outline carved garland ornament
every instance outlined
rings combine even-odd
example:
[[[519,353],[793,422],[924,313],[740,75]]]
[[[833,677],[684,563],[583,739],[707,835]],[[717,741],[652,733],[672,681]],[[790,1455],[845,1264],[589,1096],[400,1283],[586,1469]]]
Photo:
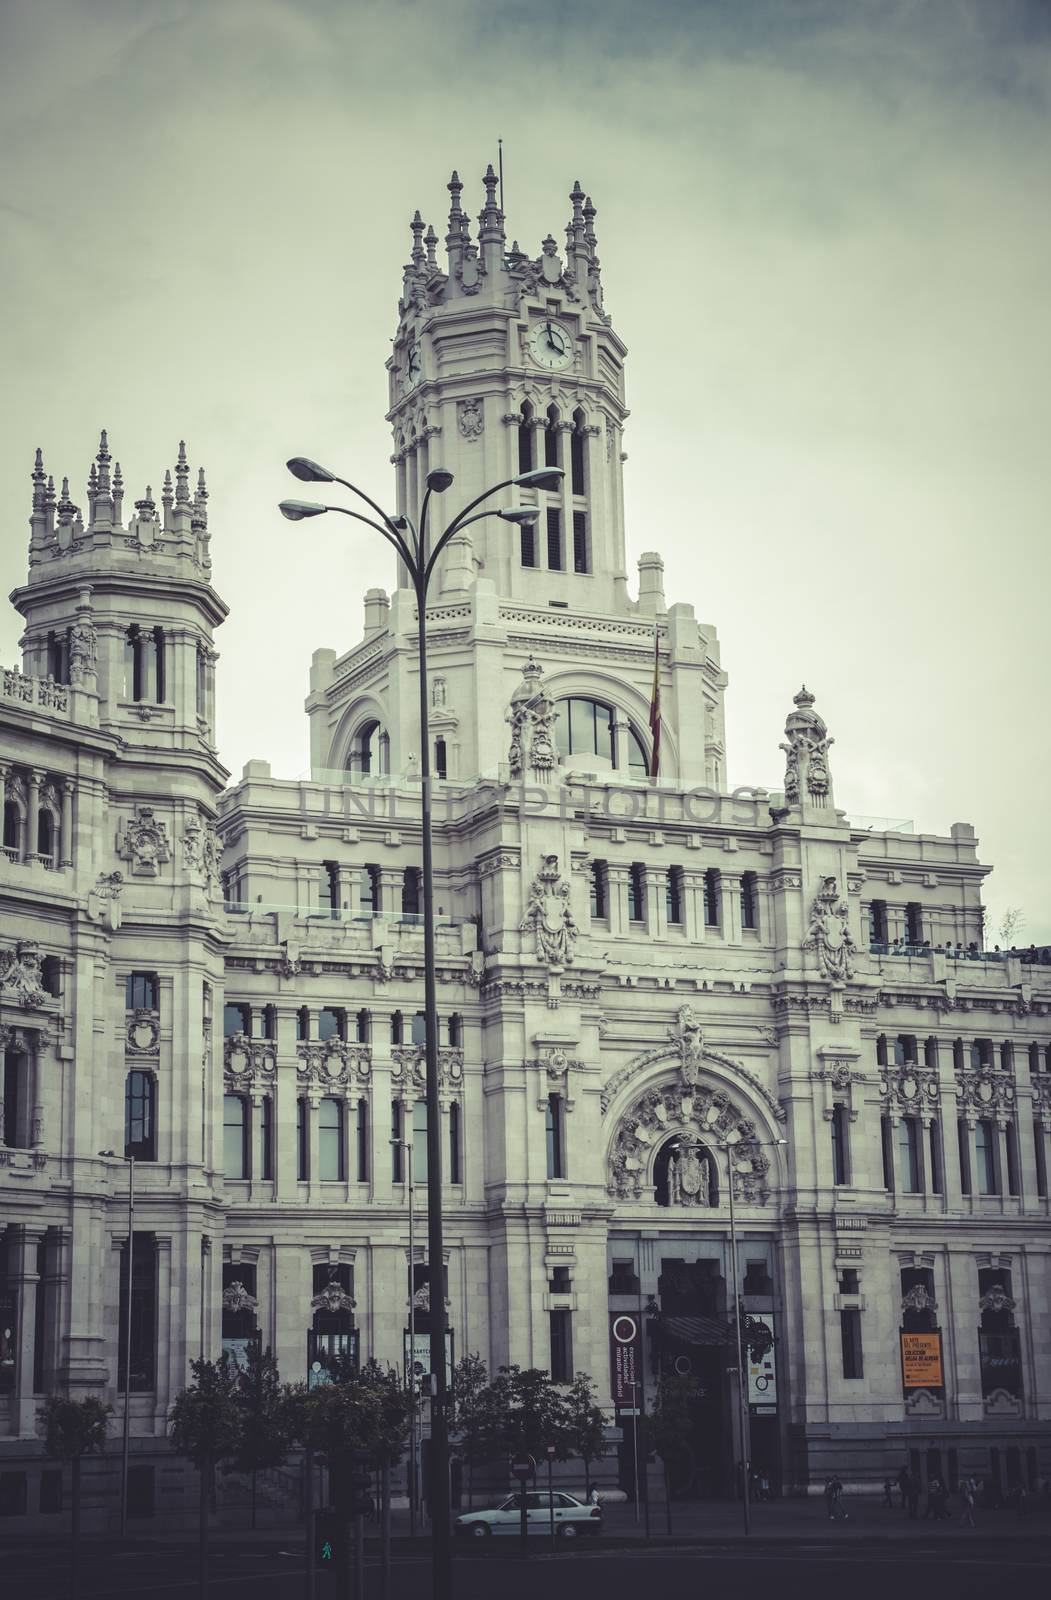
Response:
[[[0,988],[13,991],[15,1004],[24,1009],[34,1009],[44,1005],[48,997],[42,983],[42,960],[37,942],[28,940],[19,940],[13,948],[0,952]]]
[[[426,1082],[426,1054],[424,1045],[393,1047],[391,1051],[391,1076],[393,1082],[423,1088]],[[459,1085],[463,1080],[464,1060],[462,1048],[446,1047],[438,1050],[438,1070],[439,1082]]]
[[[370,1081],[372,1068],[371,1053],[368,1047],[351,1045],[337,1038],[320,1043],[307,1043],[298,1045],[297,1080],[303,1084],[315,1082],[323,1086],[348,1086],[354,1079],[363,1083]]]
[[[940,1089],[937,1070],[930,1068],[921,1068],[912,1063],[896,1067],[888,1067],[881,1069],[879,1077],[880,1095],[887,1102],[908,1111],[925,1108],[934,1109],[940,1100]]]
[[[224,1040],[224,1075],[229,1084],[244,1087],[256,1081],[272,1082],[277,1074],[276,1044],[272,1041],[252,1040],[239,1032]]]
[[[956,1095],[958,1103],[972,1106],[980,1112],[998,1109],[1012,1109],[1016,1098],[1014,1082],[1010,1075],[1000,1070],[983,1067],[965,1070],[956,1074]]]
[[[641,1199],[652,1189],[654,1159],[669,1135],[678,1133],[710,1144],[725,1145],[729,1135],[734,1137],[732,1160],[735,1199],[754,1204],[764,1204],[770,1195],[766,1179],[770,1163],[763,1153],[753,1120],[743,1115],[724,1090],[703,1084],[691,1089],[680,1085],[654,1086],[643,1095],[620,1121],[610,1153],[608,1191],[619,1200]]]

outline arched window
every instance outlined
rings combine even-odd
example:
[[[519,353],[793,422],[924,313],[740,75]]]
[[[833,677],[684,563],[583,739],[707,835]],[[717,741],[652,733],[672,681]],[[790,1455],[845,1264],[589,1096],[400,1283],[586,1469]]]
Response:
[[[363,724],[354,737],[346,764],[347,771],[355,775],[386,775],[389,771],[389,737],[377,719],[372,719]]]
[[[556,743],[562,757],[582,755],[595,757],[601,765],[612,768],[617,766],[614,730],[614,709],[608,704],[581,697],[571,697],[558,702],[559,716],[556,726]],[[644,778],[648,771],[648,761],[645,749],[639,736],[629,724],[627,732],[627,768],[630,775]]]
[[[586,421],[583,411],[578,408],[573,413],[573,428],[570,436],[571,454],[571,491],[573,495],[584,496],[586,492]]]
[[[156,1161],[155,1115],[156,1085],[151,1073],[133,1070],[126,1075],[124,1156],[139,1161]]]
[[[36,849],[38,856],[42,858],[46,864],[54,864],[55,846],[57,831],[54,818],[49,808],[41,807],[38,812],[37,823],[37,842]]]
[[[522,404],[518,429],[518,472],[523,473],[534,469],[534,436],[535,418],[532,404],[527,400]]]
[[[69,629],[62,630],[50,630],[47,636],[47,672],[56,682],[65,683],[69,682],[68,665],[68,651]]]
[[[547,410],[544,442],[545,448],[545,466],[552,467],[560,466],[560,433],[559,429],[560,415],[557,405],[551,404]]]

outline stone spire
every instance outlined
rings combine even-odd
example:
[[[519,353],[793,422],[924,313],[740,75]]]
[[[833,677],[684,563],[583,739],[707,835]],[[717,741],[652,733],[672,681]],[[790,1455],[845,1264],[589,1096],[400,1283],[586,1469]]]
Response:
[[[463,185],[455,168],[447,185],[451,198],[446,243],[449,273],[451,278],[463,257],[465,217],[460,202]]]
[[[795,709],[786,720],[785,733],[786,741],[779,746],[786,753],[786,768],[784,790],[786,804],[790,806],[807,805],[824,809],[833,806],[832,784],[827,759],[828,749],[834,741],[828,734],[824,720],[814,711],[815,697],[804,685],[793,698]]]
[[[425,225],[422,219],[420,211],[416,208],[410,227],[413,239],[411,258],[413,269],[419,272],[425,263],[425,253],[422,241]]]
[[[187,460],[185,442],[180,440],[176,469],[176,485],[175,500],[176,506],[187,506],[190,502],[190,496],[188,487],[189,469]]]
[[[438,237],[432,225],[428,225],[425,237],[426,255],[428,272],[432,273],[438,269],[436,252]]]
[[[113,521],[115,526],[122,526],[122,508],[124,488],[120,462],[116,461],[114,465],[113,480]]]
[[[107,431],[103,429],[100,436],[100,443],[92,469],[88,496],[91,509],[90,526],[93,531],[103,536],[103,542],[107,542],[105,536],[112,530],[114,507],[110,476],[110,465],[111,456],[108,445]]]
[[[172,530],[172,516],[173,494],[172,479],[170,469],[166,469],[162,489],[163,527],[164,531],[168,532]]]
[[[491,163],[489,163],[483,181],[485,192],[485,202],[479,217],[479,230],[478,237],[483,269],[489,275],[496,275],[502,269],[505,241],[504,218],[496,197],[498,178]]]

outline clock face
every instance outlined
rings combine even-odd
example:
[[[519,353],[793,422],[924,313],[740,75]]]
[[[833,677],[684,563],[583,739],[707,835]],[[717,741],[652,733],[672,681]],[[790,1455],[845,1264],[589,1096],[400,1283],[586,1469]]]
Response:
[[[418,384],[422,377],[422,350],[418,341],[409,346],[406,357],[406,364],[403,376],[402,384],[404,392],[408,392]]]
[[[566,327],[552,318],[548,318],[534,325],[529,337],[529,349],[531,357],[537,365],[547,370],[566,370],[573,361],[574,345],[572,336]]]

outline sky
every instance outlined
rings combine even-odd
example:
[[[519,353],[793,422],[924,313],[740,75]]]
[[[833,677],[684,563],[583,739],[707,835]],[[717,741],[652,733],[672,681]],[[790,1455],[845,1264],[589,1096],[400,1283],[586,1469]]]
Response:
[[[925,833],[970,821],[995,872],[986,889],[992,935],[1008,905],[1025,913],[1019,940],[1051,940],[1051,852],[1047,845],[1047,653],[1051,324],[1051,6],[1031,0],[529,0],[0,0],[0,371],[0,560],[5,593],[24,579],[33,449],[80,501],[101,426],[123,468],[129,506],[148,480],[157,489],[181,438],[208,475],[214,582],[232,610],[218,637],[218,739],[227,767],[264,757],[282,777],[308,769],[307,676],[314,648],[347,649],[360,635],[362,590],[392,584],[385,547],[349,544],[342,526],[286,524],[274,507],[293,487],[282,463],[295,452],[334,462],[383,502],[393,498],[384,370],[415,207],[443,233],[450,169],[459,168],[469,212],[481,208],[481,176],[504,137],[508,229],[531,253],[565,226],[574,178],[594,197],[607,307],[629,348],[626,495],[630,572],[641,550],[662,550],[668,601],[688,600],[721,634],[730,784],[781,785],[783,721],[804,678],[830,728],[836,803],[853,814],[910,819]],[[15,663],[20,619],[3,607],[0,661]]]

